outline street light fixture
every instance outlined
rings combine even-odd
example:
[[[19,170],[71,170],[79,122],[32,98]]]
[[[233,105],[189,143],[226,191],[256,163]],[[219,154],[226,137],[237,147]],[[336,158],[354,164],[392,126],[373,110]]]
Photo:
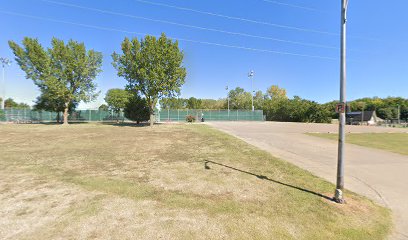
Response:
[[[0,57],[0,62],[2,65],[2,85],[1,83],[2,89],[2,96],[1,109],[5,110],[5,67],[11,65],[11,60],[10,60],[6,58]]]
[[[340,105],[342,105],[342,111],[339,112],[339,130],[338,153],[337,176],[335,195],[334,200],[338,203],[344,203],[343,193],[344,187],[344,164],[345,142],[345,126],[346,116],[345,112],[346,100],[346,30],[347,18],[348,0],[341,0],[341,33],[340,40],[341,38],[340,63]]]
[[[253,99],[254,101],[253,97],[254,98],[253,82],[254,71],[252,69],[248,74],[248,78],[250,78],[251,82],[252,91],[251,89],[252,102],[252,111],[254,111],[254,104]]]

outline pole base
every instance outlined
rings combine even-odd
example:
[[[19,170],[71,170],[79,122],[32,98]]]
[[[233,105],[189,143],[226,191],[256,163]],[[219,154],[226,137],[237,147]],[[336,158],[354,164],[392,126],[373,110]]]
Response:
[[[334,198],[333,200],[337,203],[342,204],[346,203],[346,202],[343,197],[343,193],[341,189],[336,189]]]

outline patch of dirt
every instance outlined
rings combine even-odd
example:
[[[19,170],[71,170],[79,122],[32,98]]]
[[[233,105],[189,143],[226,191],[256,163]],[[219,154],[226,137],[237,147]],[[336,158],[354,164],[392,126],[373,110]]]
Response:
[[[163,164],[158,168],[154,168],[150,170],[150,178],[149,183],[158,188],[166,190],[179,191],[205,196],[220,196],[231,195],[235,200],[242,201],[254,201],[261,202],[270,200],[271,194],[275,194],[274,184],[268,181],[259,179],[256,176],[250,175],[217,165],[211,165],[209,169],[205,169],[204,162],[195,162],[191,163],[183,162],[176,162],[171,164]]]
[[[70,238],[81,239],[89,239],[93,238],[100,239],[105,239],[108,235],[110,239],[210,239],[224,239],[228,236],[223,227],[200,211],[184,210],[183,209],[171,210],[160,207],[153,201],[134,201],[122,198],[108,198],[103,201],[102,205],[97,214],[73,223],[65,228],[58,235],[58,239],[66,239]]]
[[[23,237],[47,227],[62,217],[73,208],[80,203],[88,200],[95,195],[92,193],[88,193],[79,188],[27,173],[7,172],[1,171],[0,192],[0,239],[15,239]]]

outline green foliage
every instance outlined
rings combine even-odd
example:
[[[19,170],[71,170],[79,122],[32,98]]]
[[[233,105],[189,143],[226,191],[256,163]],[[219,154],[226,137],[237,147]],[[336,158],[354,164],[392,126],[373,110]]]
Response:
[[[98,110],[101,111],[105,111],[105,112],[109,111],[109,109],[108,105],[104,104],[103,104],[99,106]]]
[[[197,99],[197,98],[192,97],[188,99],[187,104],[187,108],[190,109],[200,109],[202,108],[201,104],[202,106],[202,101],[201,99]]]
[[[67,111],[73,105],[81,101],[88,102],[94,99],[97,95],[94,80],[101,71],[102,59],[102,54],[93,50],[87,51],[84,44],[71,40],[66,44],[61,40],[53,38],[51,42],[51,48],[45,49],[41,45],[37,39],[25,37],[22,43],[22,47],[13,41],[9,41],[9,45],[13,52],[20,67],[26,74],[26,78],[32,79],[39,88],[41,92],[41,96],[37,99],[37,108],[43,108],[47,110],[61,111],[62,106]]]
[[[222,109],[226,109],[227,107],[227,100],[225,99],[200,99],[192,98],[188,99],[180,98],[162,98],[160,101],[160,105],[162,109],[202,109],[209,110]]]
[[[149,120],[149,112],[150,114],[149,108],[147,102],[145,98],[141,98],[139,95],[135,94],[135,95],[130,97],[127,102],[125,107],[124,110],[125,117],[133,121],[135,121],[139,124],[141,122]]]
[[[5,121],[6,119],[4,111],[1,109],[0,110],[0,121]]]
[[[270,121],[300,122],[331,123],[331,116],[330,112],[326,107],[315,102],[300,98],[301,97],[296,96],[292,99],[289,99],[281,94],[273,94],[268,93],[268,97],[265,101],[264,112],[266,115],[266,119]],[[275,89],[279,89],[280,93],[284,92],[286,91],[275,86]]]
[[[374,97],[372,98],[363,98],[348,102],[349,107],[348,111],[363,111],[361,110],[370,111],[376,111],[378,117],[388,120],[393,119],[398,119],[398,105],[400,108],[400,117],[403,121],[408,119],[408,99],[400,97],[390,97],[384,98]],[[338,118],[338,114],[335,113],[335,107],[338,101],[333,101],[323,104],[329,112],[330,111],[332,118]]]
[[[30,106],[28,104],[24,103],[19,103],[15,102],[12,98],[9,98],[5,100],[4,104],[5,108],[22,109],[30,109]]]
[[[132,95],[129,91],[122,89],[111,89],[107,91],[104,101],[105,100],[108,105],[109,109],[110,109],[116,113],[118,113],[127,106],[127,104],[132,96]]]
[[[254,96],[254,108],[257,109],[263,109],[264,104],[266,97],[262,92],[263,91],[257,91]]]
[[[252,97],[250,92],[246,92],[243,88],[237,87],[229,92],[230,105],[230,109],[240,109],[245,110],[243,109],[250,110],[252,109]]]
[[[167,97],[160,99],[160,105],[162,109],[183,109],[187,108],[187,99],[181,98],[165,98]]]
[[[122,54],[112,53],[113,65],[118,70],[118,76],[123,77],[129,82],[126,89],[142,93],[145,97],[149,107],[151,118],[151,124],[153,124],[154,110],[158,100],[164,97],[171,97],[179,94],[181,86],[185,83],[186,70],[182,65],[184,54],[179,50],[178,41],[174,42],[166,37],[164,32],[159,39],[153,36],[145,36],[140,42],[136,37],[131,40],[125,38],[121,45]]]
[[[186,121],[190,123],[192,123],[196,121],[196,117],[192,115],[187,115],[186,117]]]
[[[266,93],[267,98],[272,99],[287,99],[286,90],[276,85],[273,85],[267,89],[267,95]]]

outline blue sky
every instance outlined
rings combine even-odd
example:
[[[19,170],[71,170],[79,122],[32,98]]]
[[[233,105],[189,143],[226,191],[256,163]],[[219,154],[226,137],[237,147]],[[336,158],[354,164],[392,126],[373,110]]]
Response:
[[[64,0],[15,0],[3,1],[0,7],[0,56],[15,59],[7,43],[8,39],[20,42],[26,36],[38,38],[43,45],[48,47],[52,37],[68,40],[73,39],[85,43],[87,48],[101,51],[104,56],[103,71],[96,80],[101,94],[97,101],[89,104],[80,104],[81,108],[96,107],[103,103],[103,97],[108,89],[125,87],[126,81],[118,77],[111,64],[111,52],[120,50],[120,44],[124,37],[141,37],[145,34],[158,35],[163,31],[170,37],[194,41],[180,40],[180,46],[185,53],[185,64],[189,74],[182,90],[182,97],[219,98],[226,96],[225,86],[242,87],[250,92],[252,86],[246,75],[251,68],[255,71],[254,89],[265,91],[269,85],[278,85],[286,89],[290,97],[295,95],[320,102],[338,99],[339,91],[339,54],[340,0],[317,0],[313,1],[299,0],[222,0],[189,1],[185,0],[100,0],[96,1]],[[348,18],[348,57],[347,100],[363,97],[408,96],[408,14],[408,0],[372,1],[350,0]],[[31,104],[39,93],[32,81],[24,78],[24,74],[15,62],[6,71],[6,96]],[[62,5],[57,2],[71,5]]]

